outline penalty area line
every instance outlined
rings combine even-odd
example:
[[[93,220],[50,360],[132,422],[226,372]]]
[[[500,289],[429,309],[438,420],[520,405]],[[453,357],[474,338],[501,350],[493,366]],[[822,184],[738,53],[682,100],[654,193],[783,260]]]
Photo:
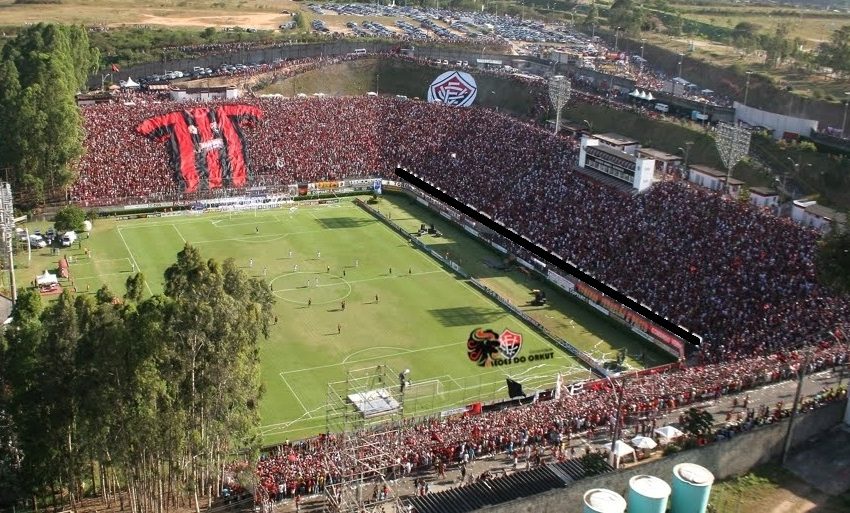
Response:
[[[311,419],[313,418],[312,416],[303,403],[298,395],[289,383],[285,377],[282,372],[279,375],[291,392],[298,403],[304,411],[306,416]]]
[[[120,227],[118,227],[117,230],[122,241],[126,249],[135,268],[138,272],[142,272],[141,268],[138,264],[123,235],[122,231]],[[154,295],[146,279],[145,281],[145,285],[150,295],[152,296]]]

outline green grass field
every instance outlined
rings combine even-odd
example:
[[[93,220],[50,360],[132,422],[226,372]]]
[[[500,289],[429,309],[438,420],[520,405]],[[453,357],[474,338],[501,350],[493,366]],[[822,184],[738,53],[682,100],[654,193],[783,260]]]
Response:
[[[314,435],[325,430],[328,383],[345,380],[348,372],[384,364],[393,369],[411,368],[412,385],[406,398],[405,415],[422,415],[480,400],[485,401],[506,398],[505,377],[522,382],[527,392],[551,387],[559,371],[567,380],[587,379],[591,372],[507,311],[350,201],[335,205],[228,214],[213,214],[133,220],[98,219],[89,239],[82,239],[80,247],[59,250],[72,258],[71,271],[77,292],[93,294],[104,282],[115,292],[123,292],[124,282],[134,268],[146,273],[150,294],[162,293],[162,273],[185,243],[196,245],[204,256],[223,260],[232,256],[249,274],[267,279],[278,299],[276,310],[278,320],[269,339],[261,341],[262,370],[266,393],[260,409],[266,443]],[[554,333],[598,358],[613,358],[618,347],[627,347],[631,356],[641,354],[641,361],[627,360],[633,368],[666,362],[664,355],[647,350],[638,339],[583,306],[522,272],[498,270],[490,266],[500,256],[405,196],[385,196],[378,207],[405,228],[415,231],[422,222],[434,222],[444,237],[425,236],[422,241],[458,257],[465,269],[519,306],[527,304],[531,287],[547,290],[551,305],[520,307]],[[523,335],[522,355],[555,351],[553,358],[527,363],[483,368],[468,360],[465,347],[469,333],[478,326],[501,332],[506,328]],[[58,256],[45,249],[33,251],[33,260],[27,265],[25,253],[18,252],[18,286],[23,286],[45,269],[55,269]],[[31,230],[48,226],[31,224]]]

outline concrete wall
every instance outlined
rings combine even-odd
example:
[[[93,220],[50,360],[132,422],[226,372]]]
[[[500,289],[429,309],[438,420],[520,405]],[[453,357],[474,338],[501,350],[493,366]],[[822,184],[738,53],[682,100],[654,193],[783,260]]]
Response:
[[[628,468],[615,473],[585,479],[563,489],[555,490],[531,497],[505,503],[479,510],[491,513],[579,513],[583,506],[583,495],[587,490],[595,488],[608,488],[626,497],[629,478],[644,473],[658,477],[669,483],[672,481],[672,469],[678,463],[689,462],[701,465],[712,471],[717,479],[741,475],[753,467],[779,457],[782,451],[788,420],[739,435],[728,441],[714,444],[698,449],[686,451],[658,460]],[[841,422],[847,404],[843,400],[798,417],[795,425],[792,446],[797,446]]]

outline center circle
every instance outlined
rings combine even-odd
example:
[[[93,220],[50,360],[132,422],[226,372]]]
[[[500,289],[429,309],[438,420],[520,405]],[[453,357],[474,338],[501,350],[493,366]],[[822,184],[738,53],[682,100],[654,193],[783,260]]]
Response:
[[[341,301],[351,295],[352,289],[348,281],[339,276],[322,272],[298,271],[274,277],[270,282],[274,296],[291,303],[307,305],[309,300],[312,304],[318,305]]]

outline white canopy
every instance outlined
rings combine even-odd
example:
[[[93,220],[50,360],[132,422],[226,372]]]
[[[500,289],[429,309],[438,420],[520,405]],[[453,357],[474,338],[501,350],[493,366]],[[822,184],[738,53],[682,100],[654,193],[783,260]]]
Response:
[[[140,84],[136,82],[130,77],[125,81],[121,81],[120,83],[121,87],[126,88],[136,88],[140,87]]]
[[[620,460],[625,456],[631,455],[633,461],[637,461],[635,450],[630,446],[621,440],[617,440],[614,445],[614,449],[611,454],[613,462],[611,462],[614,467],[619,467]]]
[[[638,97],[640,94],[640,90],[638,89],[636,89],[629,94],[629,95],[634,97]]]
[[[685,434],[680,430],[673,426],[669,425],[656,429],[654,432],[658,434],[662,437],[669,439],[675,439]]]
[[[657,443],[651,438],[643,436],[635,436],[631,441],[632,445],[637,448],[642,449],[652,449],[656,447]]]
[[[621,440],[617,440],[615,443],[613,454],[619,458],[620,457],[635,453],[634,449],[626,443]]]
[[[646,96],[646,100],[650,101],[655,99],[651,92],[647,92]]]
[[[43,274],[36,277],[36,281],[39,286],[56,284],[58,281],[57,276],[48,272],[46,269]]]

